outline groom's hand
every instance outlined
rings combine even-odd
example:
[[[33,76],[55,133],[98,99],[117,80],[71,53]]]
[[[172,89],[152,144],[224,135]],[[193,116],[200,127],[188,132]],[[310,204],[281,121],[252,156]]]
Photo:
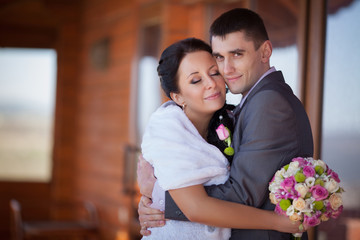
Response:
[[[142,155],[141,156],[140,154],[139,159],[137,166],[137,179],[141,194],[149,198],[153,197],[152,196],[153,189],[156,179],[154,175],[154,170],[152,166],[144,159]]]
[[[165,225],[165,221],[164,212],[160,211],[161,210],[151,208],[150,206],[152,203],[151,199],[147,198],[146,196],[142,196],[139,203],[138,209],[139,219],[141,227],[140,234],[144,236],[147,236],[151,234],[151,231],[147,230],[148,227],[160,227]]]

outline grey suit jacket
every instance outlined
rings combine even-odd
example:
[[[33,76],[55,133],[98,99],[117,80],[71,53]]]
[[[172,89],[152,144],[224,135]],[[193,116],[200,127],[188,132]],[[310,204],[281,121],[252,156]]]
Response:
[[[234,111],[236,119],[235,130],[233,136],[233,145],[235,152],[228,181],[221,185],[205,187],[210,196],[225,200],[248,205],[263,209],[273,210],[275,206],[269,200],[268,184],[277,170],[290,162],[293,157],[313,157],[313,142],[310,124],[306,113],[302,104],[294,94],[291,89],[285,82],[281,71],[269,73],[251,92],[240,109],[239,105]],[[276,231],[256,230],[233,229],[231,239],[243,240],[248,239],[290,239],[290,234],[281,233]],[[168,194],[166,194],[165,218],[181,220],[186,219]],[[307,239],[307,235],[303,234],[303,239]]]

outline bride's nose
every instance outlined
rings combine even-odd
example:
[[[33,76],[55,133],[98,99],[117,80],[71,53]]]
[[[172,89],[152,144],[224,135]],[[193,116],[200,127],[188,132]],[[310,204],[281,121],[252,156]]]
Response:
[[[215,87],[216,83],[214,79],[210,76],[208,76],[205,78],[206,84],[206,88],[209,88],[207,89]]]

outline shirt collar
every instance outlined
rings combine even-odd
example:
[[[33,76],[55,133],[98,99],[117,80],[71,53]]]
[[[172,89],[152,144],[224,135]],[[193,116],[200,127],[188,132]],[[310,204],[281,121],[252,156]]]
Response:
[[[261,81],[263,79],[268,75],[271,73],[276,71],[275,67],[271,67],[268,71],[265,72],[253,86],[245,96],[243,96],[239,105],[240,109],[251,92]]]

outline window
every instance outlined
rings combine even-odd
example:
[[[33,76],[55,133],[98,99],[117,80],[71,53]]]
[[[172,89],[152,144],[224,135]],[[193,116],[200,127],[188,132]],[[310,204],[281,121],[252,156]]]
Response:
[[[326,43],[325,75],[324,88],[323,134],[322,155],[324,159],[328,162],[329,166],[337,170],[339,175],[346,190],[344,194],[344,203],[346,208],[360,208],[359,195],[360,197],[360,187],[358,173],[360,166],[359,158],[360,152],[360,88],[358,73],[358,56],[360,53],[356,39],[360,39],[360,29],[353,24],[358,21],[358,17],[360,13],[360,1],[354,1],[353,4],[340,10],[335,15],[328,15]],[[345,26],[354,26],[352,27],[343,27]]]
[[[327,27],[325,61],[324,84],[323,120],[322,133],[322,157],[332,169],[338,173],[341,180],[341,185],[345,190],[343,197],[344,210],[339,220],[320,225],[318,228],[318,238],[327,240],[344,239],[346,234],[349,240],[354,238],[351,237],[358,229],[360,213],[360,201],[359,203],[360,189],[359,173],[360,165],[359,159],[360,151],[360,98],[359,94],[360,90],[360,86],[358,74],[358,57],[360,53],[359,48],[357,43],[360,36],[360,30],[356,25],[360,11],[360,1],[356,1],[348,2],[347,6],[343,6],[334,13],[330,7],[337,4],[338,2],[330,0],[328,4]],[[354,218],[354,222],[358,225],[352,225],[349,220]],[[335,222],[339,223],[336,225],[330,225]],[[352,229],[357,226],[357,229]]]
[[[2,48],[0,51],[0,180],[11,181],[35,181],[48,182],[51,178],[51,162],[53,127],[53,117],[55,96],[56,62],[56,52],[51,49],[34,49]]]
[[[162,99],[160,83],[159,78],[157,73],[159,44],[160,42],[160,28],[161,30],[159,23],[154,25],[144,26],[142,30],[142,41],[140,44],[140,59],[138,67],[137,97],[137,137],[139,146],[141,143],[143,134],[148,121],[151,115],[161,104]]]

